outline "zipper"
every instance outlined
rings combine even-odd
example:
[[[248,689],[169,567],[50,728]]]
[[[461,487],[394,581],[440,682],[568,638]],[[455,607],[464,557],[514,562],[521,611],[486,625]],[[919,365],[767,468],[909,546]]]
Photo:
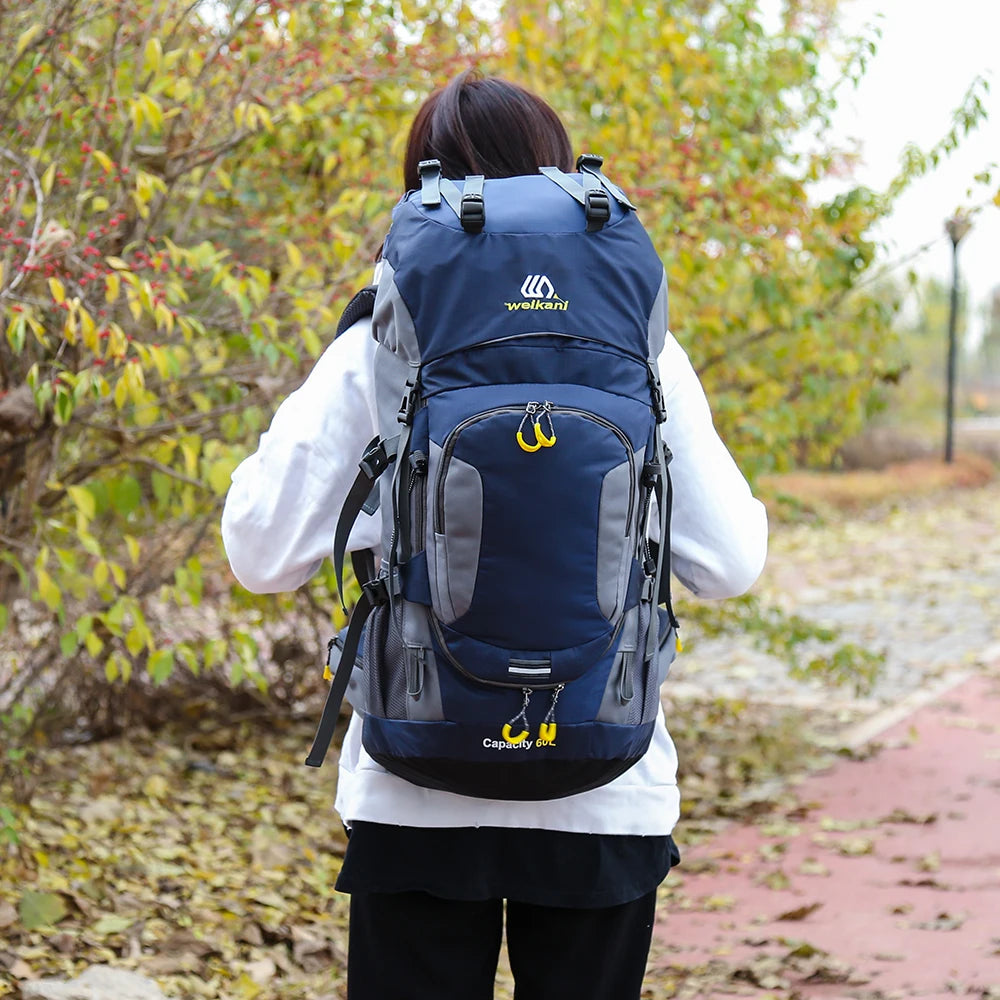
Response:
[[[473,674],[464,667],[451,651],[448,646],[437,615],[431,610],[428,616],[435,639],[446,660],[454,667],[457,672],[467,679],[483,686],[519,689],[528,687],[532,690],[550,690],[565,687],[565,681],[542,684],[527,684],[523,679],[512,682],[493,681],[484,679]],[[601,656],[607,652],[619,637],[624,624],[624,615],[613,631]]]
[[[470,426],[496,415],[525,412],[527,404],[515,406],[504,406],[481,412],[463,420],[450,432],[444,444],[442,456],[437,476],[434,510],[434,529],[436,533],[444,533],[444,499],[446,474],[460,434]],[[627,456],[630,471],[628,509],[631,514],[635,498],[635,458],[629,439],[618,426],[605,418],[586,410],[547,403],[549,414],[564,413],[587,419],[612,432],[619,440]],[[625,537],[631,534],[631,515],[626,519]]]
[[[442,360],[460,352],[498,345],[520,340],[528,340],[541,337],[557,337],[566,340],[575,340],[594,345],[605,351],[608,351],[628,360],[634,361],[648,370],[649,366],[647,359],[598,339],[577,334],[567,334],[554,331],[539,331],[534,333],[522,333],[493,338],[473,345],[469,347],[459,348],[439,354],[435,358],[428,362],[430,364]]]
[[[421,451],[413,452],[409,459],[410,470],[407,485],[408,509],[413,512],[411,524],[410,551],[409,556],[414,552],[420,552],[424,547],[426,508],[426,489],[418,489],[414,498],[414,492],[420,479],[425,478],[427,473],[427,456]]]

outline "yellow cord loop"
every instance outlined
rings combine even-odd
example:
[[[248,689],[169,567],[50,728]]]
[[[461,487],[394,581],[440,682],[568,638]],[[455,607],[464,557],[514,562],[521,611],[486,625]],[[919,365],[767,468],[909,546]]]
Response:
[[[523,700],[521,711],[504,725],[501,732],[504,740],[509,744],[516,745],[524,741],[529,735],[529,727],[527,713],[531,692],[531,688],[522,688]],[[521,731],[516,736],[512,734],[514,725],[519,725]]]
[[[515,745],[522,742],[528,737],[529,733],[528,729],[523,729],[517,736],[511,736],[511,727],[510,723],[506,723],[502,728],[502,734],[503,738],[507,743]]]
[[[551,414],[554,405],[548,401],[541,403],[532,400],[526,404],[526,408],[516,435],[516,439],[519,446],[523,451],[530,453],[536,452],[542,448],[553,447],[557,441]],[[524,435],[525,425],[530,422],[535,433],[535,444],[529,444],[525,439]],[[547,436],[542,429],[541,420],[543,416],[547,419],[549,431]]]
[[[551,745],[555,745],[557,730],[557,725],[554,718],[556,705],[560,694],[565,685],[560,684],[553,690],[551,702],[547,713],[539,728],[539,741]]]

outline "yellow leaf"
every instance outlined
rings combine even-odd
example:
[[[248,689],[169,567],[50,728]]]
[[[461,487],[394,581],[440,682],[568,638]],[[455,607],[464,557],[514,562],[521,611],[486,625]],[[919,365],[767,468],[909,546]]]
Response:
[[[133,565],[137,565],[139,561],[141,553],[139,542],[133,536],[125,535],[124,538],[129,555]]]
[[[56,303],[61,304],[65,301],[65,289],[62,283],[58,278],[50,277],[48,280],[48,286],[53,299]]]
[[[153,774],[145,782],[143,786],[143,792],[147,797],[157,799],[166,797],[169,792],[169,784],[165,778],[161,775]]]
[[[43,24],[38,23],[31,26],[20,35],[15,45],[15,50],[14,54],[15,58],[19,57],[39,35],[43,29]]]
[[[111,173],[114,168],[113,162],[107,154],[100,150],[94,149],[92,152],[92,156],[99,162],[106,174],[107,173]]]
[[[106,275],[105,281],[106,285],[105,301],[110,304],[116,301],[120,293],[120,277],[116,272],[111,272]]]
[[[39,595],[45,604],[52,610],[56,610],[60,607],[62,600],[61,590],[55,583],[47,572],[43,569],[38,569],[36,573]]]
[[[107,198],[100,196],[95,196],[91,202],[92,209],[96,212],[103,212],[107,210],[110,204]]]
[[[301,251],[292,243],[286,240],[285,246],[288,257],[292,267],[296,270],[300,269],[303,265],[303,257]]]
[[[129,271],[129,266],[125,261],[118,257],[114,256],[105,256],[105,262],[112,268],[117,271]]]
[[[90,631],[85,637],[84,642],[88,652],[92,657],[96,657],[103,649],[104,643],[96,633]]]
[[[155,75],[161,69],[163,52],[161,41],[157,38],[153,37],[146,43],[144,54],[144,63],[146,68]]]
[[[96,504],[95,497],[88,488],[81,486],[70,486],[67,491],[70,498],[83,515],[88,519],[94,518],[96,514]]]
[[[159,103],[148,94],[142,94],[139,99],[143,104],[144,114],[147,120],[155,131],[159,131],[162,127],[164,119],[163,111]]]
[[[40,182],[42,187],[43,192],[48,196],[51,192],[52,186],[54,181],[55,173],[55,163],[51,163],[43,175]]]

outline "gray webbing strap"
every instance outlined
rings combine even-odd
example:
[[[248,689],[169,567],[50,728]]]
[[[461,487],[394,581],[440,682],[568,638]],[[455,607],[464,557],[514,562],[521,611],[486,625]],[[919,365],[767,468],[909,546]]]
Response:
[[[539,167],[540,172],[584,206],[587,223],[587,231],[591,233],[599,231],[610,219],[610,206],[608,196],[597,177],[589,173],[580,173],[577,181],[555,167]]]
[[[666,590],[666,603],[672,619],[673,615],[669,595],[669,577],[671,572],[670,557],[670,520],[672,501],[672,486],[668,467],[669,459],[658,427],[655,433],[655,455],[661,471],[656,491],[659,517],[659,543],[657,551],[653,596],[651,602],[652,612],[647,636],[646,659],[650,658],[655,651],[658,637],[655,627],[655,609],[659,603],[663,603],[663,591]],[[668,488],[664,491],[662,482],[665,478]]]
[[[441,165],[439,159],[423,160],[418,165],[418,171],[421,182],[421,205],[428,207],[438,207],[441,202],[441,192],[440,188],[441,176]]]
[[[624,193],[621,188],[608,179],[600,168],[603,163],[603,158],[593,154],[582,154],[577,161],[577,169],[581,174],[594,177],[615,199],[622,206],[635,211],[635,207]]]
[[[346,498],[336,525],[332,555],[338,592],[344,613],[347,613],[344,600],[343,567],[350,532],[359,514],[368,500],[373,487],[380,476],[396,458],[399,440],[398,436],[384,441],[376,437],[368,445],[359,464],[359,473]]]
[[[586,204],[584,190],[581,184],[554,166],[543,166],[538,169],[543,175],[555,183],[582,205]],[[591,177],[592,184],[596,185]]]
[[[461,212],[462,192],[454,182],[449,179],[442,178],[440,182],[440,187],[441,193],[448,204],[455,213],[457,217],[461,218]]]

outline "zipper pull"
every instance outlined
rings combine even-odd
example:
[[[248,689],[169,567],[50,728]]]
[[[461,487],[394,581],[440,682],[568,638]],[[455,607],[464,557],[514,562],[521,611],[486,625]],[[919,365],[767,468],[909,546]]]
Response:
[[[526,404],[525,411],[516,434],[516,439],[519,446],[523,451],[530,453],[538,451],[543,445],[537,440],[537,419],[535,415],[538,409],[539,403],[531,401]],[[526,423],[531,421],[536,430],[536,443],[533,445],[528,445],[524,438],[523,433]]]
[[[332,681],[334,676],[331,667],[332,657],[336,642],[336,638],[332,638],[328,641],[327,648],[327,655],[323,673],[323,679],[326,681]]]
[[[406,656],[405,660],[407,688],[406,692],[409,697],[418,698],[422,691],[426,653],[424,647],[406,647]]]

